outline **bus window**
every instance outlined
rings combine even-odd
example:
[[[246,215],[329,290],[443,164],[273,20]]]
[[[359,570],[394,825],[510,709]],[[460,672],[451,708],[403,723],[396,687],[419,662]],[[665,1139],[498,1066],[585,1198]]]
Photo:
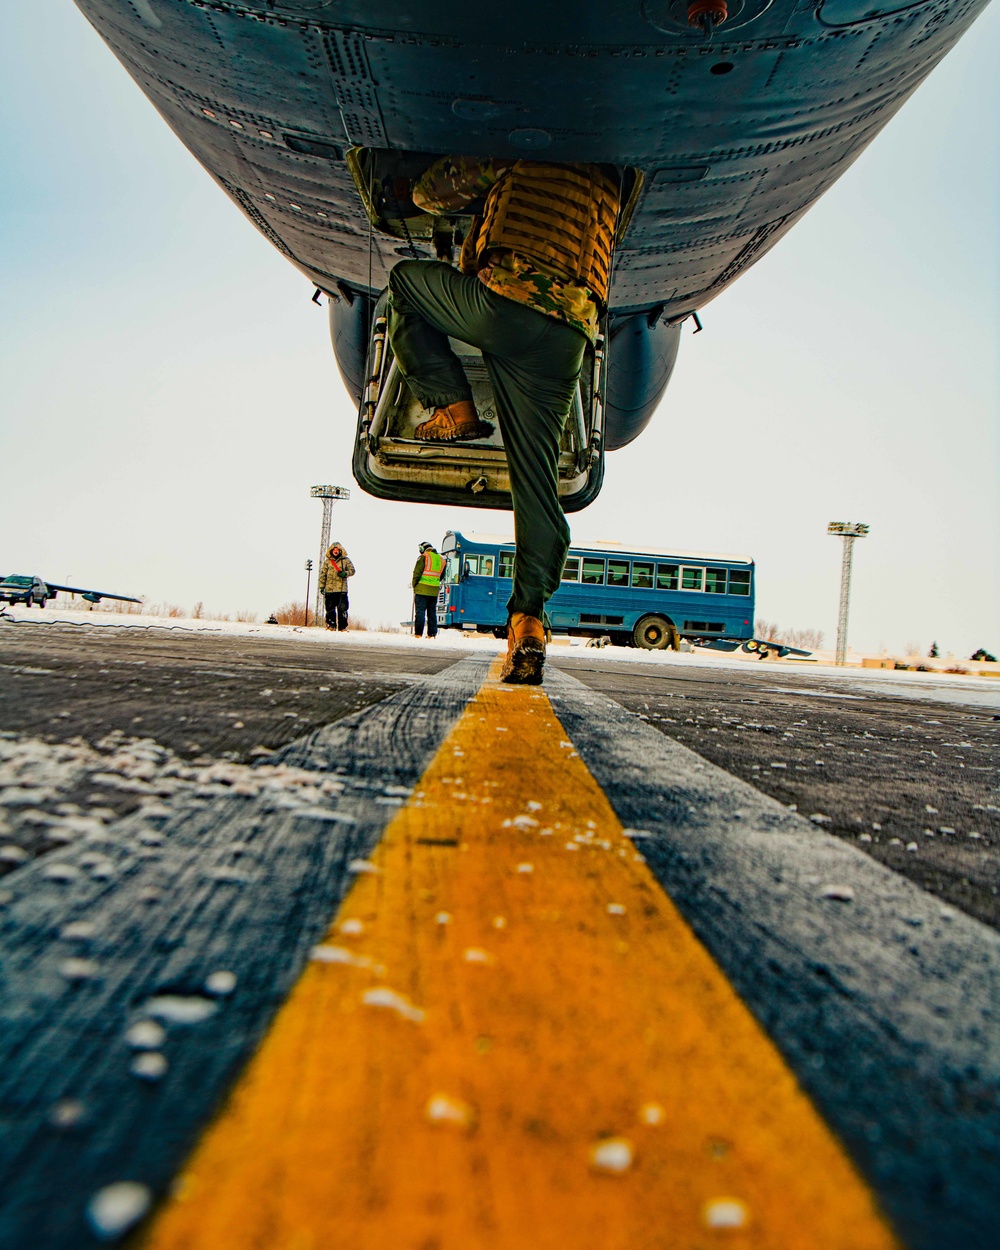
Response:
[[[678,582],[679,566],[671,564],[659,564],[657,567],[657,590],[676,590],[678,587]]]
[[[582,582],[585,584],[600,585],[604,584],[605,570],[605,560],[583,557],[583,566]]]
[[[493,577],[494,573],[494,557],[491,555],[484,555],[480,557],[479,576]]]
[[[704,568],[684,567],[682,571],[682,590],[688,590],[701,591],[703,588]]]
[[[580,580],[580,559],[577,557],[571,557],[566,560],[562,576],[562,581],[577,582]]]
[[[706,593],[715,594],[726,594],[726,579],[727,571],[724,569],[709,568],[705,570],[705,589]]]
[[[498,577],[505,579],[511,579],[513,576],[514,560],[515,553],[512,551],[501,551],[499,555]]]
[[[749,596],[750,592],[750,588],[751,574],[749,570],[737,570],[733,569],[729,571],[729,593],[733,595]]]
[[[446,556],[446,565],[443,580],[448,583],[456,583],[459,579],[459,562],[457,557],[453,551]]]
[[[610,586],[616,586],[627,587],[629,584],[629,561],[613,560],[609,559],[607,566],[607,584]]]
[[[632,571],[631,584],[633,588],[653,588],[653,564],[645,562],[633,562],[632,567]]]

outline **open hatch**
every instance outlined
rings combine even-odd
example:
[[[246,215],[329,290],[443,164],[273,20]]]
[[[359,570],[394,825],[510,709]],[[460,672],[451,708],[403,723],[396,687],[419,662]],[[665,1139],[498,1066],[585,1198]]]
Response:
[[[487,367],[478,349],[453,339],[451,343],[468,377],[477,411],[487,430],[481,438],[451,442],[426,442],[415,438],[415,427],[430,415],[411,394],[396,365],[387,334],[387,292],[382,292],[375,306],[368,345],[365,383],[360,405],[352,472],[362,489],[377,497],[419,502],[512,509],[509,474]],[[452,264],[479,205],[471,205],[467,213],[445,216],[422,213],[413,203],[408,189],[436,158],[434,154],[354,147],[346,156],[373,230],[400,240],[404,245],[396,249],[400,257],[435,258]],[[604,470],[604,342],[602,338],[586,352],[582,373],[563,432],[558,465],[559,491],[564,511],[573,512],[590,504],[600,492]],[[618,230],[621,235],[642,179],[636,171],[628,171],[627,200]]]
[[[361,403],[353,469],[357,482],[369,493],[381,498],[506,509],[512,508],[509,475],[490,382],[482,355],[477,349],[454,339],[450,340],[470,382],[477,411],[487,431],[480,438],[458,442],[424,442],[414,436],[415,427],[430,415],[411,393],[397,367],[387,337],[386,294],[376,304],[367,382]],[[576,511],[596,499],[603,480],[603,458],[601,376],[604,343],[599,340],[596,348],[587,352],[581,377],[563,430],[558,465],[559,493],[565,511]]]

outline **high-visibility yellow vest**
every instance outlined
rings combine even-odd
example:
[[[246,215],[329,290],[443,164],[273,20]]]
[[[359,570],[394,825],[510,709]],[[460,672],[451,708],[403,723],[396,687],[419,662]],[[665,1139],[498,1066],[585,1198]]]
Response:
[[[483,217],[474,241],[476,269],[487,264],[490,249],[508,249],[545,264],[564,277],[582,283],[603,302],[607,300],[616,223],[620,201],[620,186],[599,165],[577,164],[568,165],[518,161],[502,174],[487,194]]]
[[[445,567],[445,560],[440,554],[431,550],[423,552],[424,562],[423,571],[415,589],[415,594],[428,595],[437,595],[440,587],[441,577]]]

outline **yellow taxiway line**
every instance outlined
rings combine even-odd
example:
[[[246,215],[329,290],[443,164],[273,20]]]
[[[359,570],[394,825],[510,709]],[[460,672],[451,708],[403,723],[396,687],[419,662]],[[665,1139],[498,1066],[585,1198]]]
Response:
[[[324,940],[141,1243],[148,1250],[694,1250],[719,1244],[758,1250],[887,1250],[898,1246],[868,1189],[768,1038],[655,880],[570,742],[543,690],[500,686],[494,672],[461,717],[357,879]]]

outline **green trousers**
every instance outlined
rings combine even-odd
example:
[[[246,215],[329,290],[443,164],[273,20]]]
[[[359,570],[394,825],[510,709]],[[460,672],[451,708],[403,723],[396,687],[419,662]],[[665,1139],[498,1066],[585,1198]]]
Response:
[[[414,260],[399,262],[390,273],[389,337],[398,367],[411,391],[425,408],[434,408],[472,397],[462,366],[448,343],[448,336],[480,348],[491,380],[509,469],[514,512],[516,553],[513,590],[506,608],[541,618],[545,603],[559,586],[569,542],[569,528],[559,502],[557,468],[561,435],[582,366],[586,340],[582,332],[550,316],[491,292],[478,278],[466,276],[444,263]]]

